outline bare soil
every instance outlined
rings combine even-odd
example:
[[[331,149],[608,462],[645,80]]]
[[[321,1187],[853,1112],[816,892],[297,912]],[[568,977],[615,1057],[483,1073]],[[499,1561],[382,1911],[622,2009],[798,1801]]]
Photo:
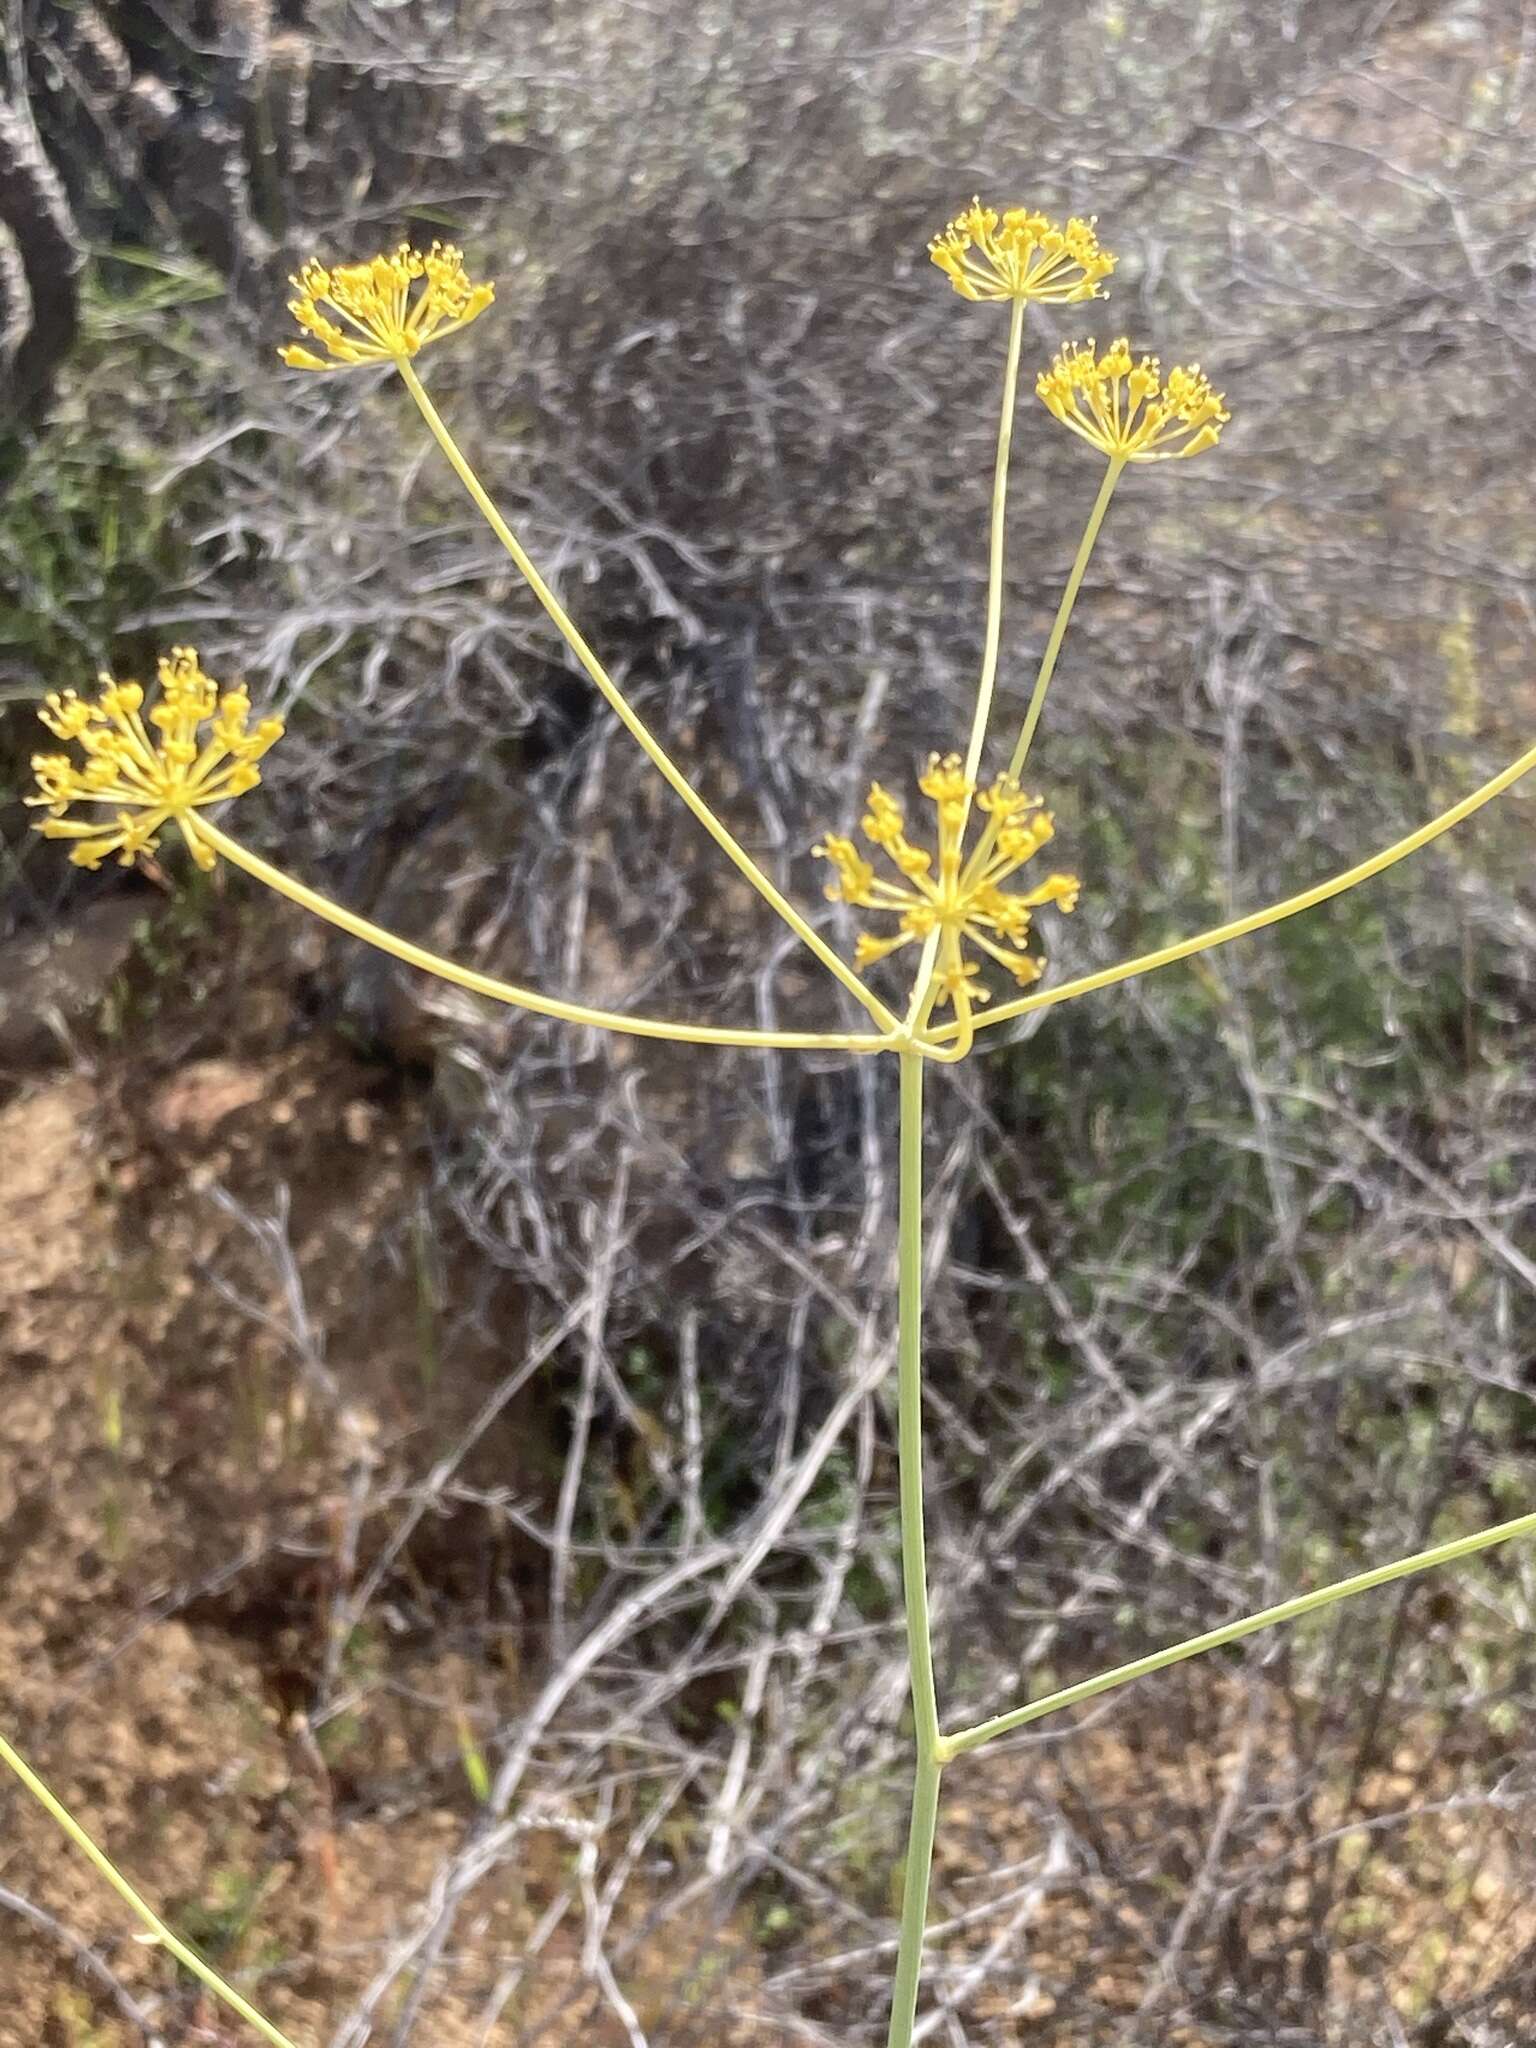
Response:
[[[451,1386],[424,1355],[419,1278],[396,1238],[423,1163],[397,1076],[299,1025],[292,1001],[255,977],[239,1019],[206,1015],[174,1041],[148,1028],[131,974],[108,1035],[35,1037],[0,1107],[0,1720],[60,1796],[163,1913],[302,2044],[323,2042],[367,1983],[475,1805],[459,1742],[466,1719],[513,1713],[524,1688],[521,1635],[480,1605],[475,1641],[500,1644],[494,1661],[401,1624],[358,1646],[352,1702],[316,1732],[304,1711],[356,1558],[341,1539],[348,1483],[460,1428],[496,1362],[456,1350]],[[936,1913],[952,1918],[1021,1874],[1015,1897],[945,1943],[968,2020],[1053,2048],[1154,2040],[1191,2048],[1226,2036],[1158,2021],[1169,1870],[1199,1907],[1182,1938],[1185,1953],[1237,1942],[1273,1955],[1277,1994],[1304,1954],[1309,1861],[1297,1852],[1286,1718],[1233,1681],[1174,1676],[1144,1705],[1089,1724],[1073,1743],[1024,1749],[952,1778],[936,1881]],[[1402,1818],[1425,1794],[1421,1762],[1406,1737],[1363,1785],[1347,1856],[1349,1930],[1327,1965],[1320,2004],[1348,2011],[1357,1979],[1406,2016],[1492,1981],[1536,1936],[1536,1915],[1518,1868],[1456,1796],[1497,1775],[1486,1755],[1439,1765],[1441,1811]],[[0,2044],[13,2048],[127,2048],[145,2038],[122,2001],[142,2000],[165,2043],[235,2043],[239,2030],[177,1975],[43,1814],[10,1785],[0,1789]],[[542,1915],[569,1879],[574,1849],[554,1834],[530,1834],[525,1857],[481,1888],[462,1945],[473,1966],[444,1972],[420,2037],[444,2048],[483,2043],[486,1998],[515,1980]],[[504,2009],[505,2034],[604,2048],[626,2037],[583,1966],[578,1929],[562,1923]],[[1239,1770],[1277,1787],[1273,1835],[1248,1846],[1266,1917],[1200,1886],[1210,1829]],[[303,1357],[280,1285],[218,1190],[260,1212],[281,1183],[290,1198],[288,1233],[324,1349]],[[764,2040],[760,2022],[692,2033],[673,2007],[677,1970],[661,1950],[625,1993],[661,2042]],[[1079,1852],[1053,1868],[1043,1805],[1068,1818],[1077,1843],[1104,1840],[1107,1868],[1145,1859],[1145,1896],[1104,1896]],[[400,1563],[430,1607],[482,1597],[456,1580],[452,1533],[431,1527]],[[500,1480],[537,1470],[537,1418],[509,1414],[488,1451]],[[746,1930],[728,1962],[732,2009],[752,2012],[766,1965]],[[117,1997],[80,1967],[76,1947],[92,1948],[118,1981]],[[805,1971],[806,2010],[839,2008],[813,1964]],[[988,1970],[1003,1928],[1014,1967]],[[1313,1830],[1330,1822],[1326,1790],[1312,1806]],[[1455,1952],[1446,1953],[1447,1901],[1455,1901]],[[1184,1816],[1170,1859],[1169,1813]]]

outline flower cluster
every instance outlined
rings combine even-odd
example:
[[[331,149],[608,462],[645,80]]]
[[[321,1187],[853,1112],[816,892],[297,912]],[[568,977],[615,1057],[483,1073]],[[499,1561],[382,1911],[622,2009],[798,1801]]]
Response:
[[[901,879],[886,879],[850,839],[829,834],[815,850],[836,872],[827,896],[895,917],[894,932],[860,936],[855,959],[864,968],[912,943],[933,941],[934,995],[963,1011],[988,997],[970,948],[1001,964],[1022,986],[1039,979],[1044,963],[1028,949],[1034,910],[1048,903],[1070,912],[1080,891],[1077,879],[1057,872],[1023,894],[1003,885],[1054,836],[1051,815],[1007,776],[980,791],[952,755],[932,758],[918,786],[935,808],[937,837],[932,853],[908,839],[902,807],[879,783],[872,786],[861,830]],[[90,868],[114,853],[126,864],[157,847],[160,828],[174,819],[199,866],[212,867],[216,850],[196,814],[257,784],[256,762],[282,733],[277,719],[250,726],[250,701],[241,688],[222,693],[189,649],[176,649],[159,663],[160,699],[146,712],[142,686],[102,676],[98,698],[51,695],[42,716],[55,737],[79,745],[83,763],[61,753],[34,756],[43,834],[71,842],[71,859]],[[389,362],[404,368],[425,345],[467,327],[494,300],[494,286],[470,279],[458,248],[436,242],[424,252],[402,243],[394,251],[330,269],[311,260],[294,276],[290,310],[307,340],[280,350],[289,366],[314,371]],[[1124,338],[1098,354],[1092,341],[1065,346],[1037,380],[1037,393],[1053,415],[1115,463],[1188,457],[1215,444],[1230,414],[1198,366],[1173,368],[1164,383],[1156,357],[1134,359]],[[1097,297],[1116,260],[1099,246],[1093,219],[1053,220],[1021,208],[999,213],[977,199],[928,244],[932,260],[968,300],[1066,304]],[[973,805],[983,824],[969,853],[965,846]],[[95,819],[68,815],[85,806],[103,807]]]
[[[87,701],[72,691],[50,694],[39,716],[53,735],[82,749],[83,766],[66,754],[36,754],[31,762],[40,792],[25,801],[49,811],[37,829],[50,838],[73,840],[70,860],[92,870],[114,852],[124,866],[157,849],[159,830],[174,818],[200,868],[212,869],[216,855],[200,834],[194,811],[245,793],[261,780],[255,763],[283,733],[282,721],[270,717],[250,727],[250,698],[241,686],[223,692],[201,669],[194,649],[176,648],[158,662],[159,698],[146,713],[143,686],[101,674],[99,697]],[[102,806],[110,816],[84,820],[65,815],[75,806]]]
[[[297,295],[288,306],[299,326],[323,345],[331,361],[296,343],[280,349],[282,360],[291,367],[318,371],[411,358],[426,344],[465,327],[493,302],[494,286],[473,283],[465,271],[460,249],[438,243],[421,253],[402,243],[393,253],[329,270],[312,260],[290,280]]]
[[[1069,913],[1075,906],[1081,884],[1072,876],[1054,873],[1028,894],[1010,894],[1001,885],[1053,837],[1054,824],[1038,798],[1024,796],[1015,782],[1003,776],[978,795],[958,756],[933,756],[918,786],[934,805],[937,821],[937,873],[933,855],[907,838],[902,807],[879,783],[872,785],[861,828],[866,839],[886,857],[902,877],[900,884],[881,877],[850,839],[829,834],[813,851],[832,864],[837,878],[825,889],[829,899],[898,916],[894,936],[860,935],[855,963],[865,967],[916,941],[939,935],[935,981],[941,998],[952,1003],[988,1000],[988,991],[978,982],[979,964],[964,957],[963,945],[974,945],[1006,968],[1022,986],[1037,980],[1043,971],[1043,960],[1025,951],[1035,909],[1048,902]],[[962,843],[973,799],[987,821],[970,858],[963,857]]]
[[[1120,337],[1098,356],[1092,341],[1064,346],[1037,381],[1037,394],[1055,417],[1112,460],[1146,462],[1191,456],[1215,445],[1230,415],[1198,366],[1174,367],[1163,385],[1158,358],[1149,355],[1134,361],[1126,340]]]
[[[1014,208],[1000,215],[974,198],[970,208],[958,215],[929,245],[930,258],[949,276],[956,292],[973,301],[1029,300],[1057,305],[1098,297],[1100,281],[1112,271],[1116,258],[1099,248],[1093,219],[1072,218],[1060,226],[1043,215]]]

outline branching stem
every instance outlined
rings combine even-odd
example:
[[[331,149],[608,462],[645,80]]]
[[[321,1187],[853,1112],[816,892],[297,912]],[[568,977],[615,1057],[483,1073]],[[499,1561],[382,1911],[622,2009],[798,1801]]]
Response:
[[[1040,719],[1078,595],[1112,496],[1125,466],[1124,460],[1110,459],[1085,528],[1040,662],[1022,728],[1006,773],[1016,781],[1023,771]]]
[[[1027,302],[1020,297],[1012,305],[997,438],[989,524],[988,572],[983,652],[964,767],[967,783],[974,783],[987,734],[1000,652],[1008,486],[1022,336]],[[933,973],[942,933],[936,930],[923,943],[912,987],[906,1019],[908,1030],[919,1031],[934,1002]],[[969,817],[970,798],[964,807]]]
[[[1230,1644],[1263,1629],[1286,1623],[1361,1593],[1536,1532],[1536,1513],[1531,1513],[1448,1542],[1295,1597],[1152,1654],[1114,1668],[948,1736],[943,1743],[946,1756],[958,1756],[1039,1719],[1111,1691],[1177,1663]]]
[[[1021,732],[1006,773],[1016,782],[1022,773],[1037,728],[1073,612],[1112,495],[1126,463],[1112,458],[1086,522],[1036,675]],[[996,837],[996,820],[990,818],[970,856],[970,867],[979,869],[986,861]]]
[[[996,454],[990,524],[987,606],[983,655],[964,770],[967,781],[975,782],[987,733],[999,659],[1005,555],[1006,506],[1022,334],[1027,301],[1018,297],[1012,304]]]
[[[1156,950],[1078,978],[998,1005],[975,1018],[977,1032],[1042,1008],[1048,1008],[1191,957],[1294,916],[1355,887],[1416,852],[1475,813],[1536,768],[1535,745],[1479,788],[1405,837],[1349,869],[1277,903]],[[934,1028],[925,1035],[930,1043],[944,1043],[959,1036],[959,1026],[950,1024]]]

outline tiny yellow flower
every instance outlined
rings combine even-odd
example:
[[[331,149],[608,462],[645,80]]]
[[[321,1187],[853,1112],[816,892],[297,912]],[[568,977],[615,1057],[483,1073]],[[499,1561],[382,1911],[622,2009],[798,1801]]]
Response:
[[[932,261],[947,273],[956,291],[972,301],[1028,300],[1061,305],[1099,296],[1099,282],[1113,270],[1116,259],[1098,246],[1094,219],[1073,218],[1061,226],[1042,215],[1015,208],[1000,215],[974,198],[970,208],[958,215],[928,246]]]
[[[89,701],[70,691],[50,694],[38,716],[56,738],[80,746],[83,765],[66,754],[37,754],[31,760],[40,793],[24,800],[50,812],[35,828],[49,838],[73,840],[70,861],[93,870],[115,852],[124,866],[158,848],[158,833],[169,820],[176,821],[198,867],[212,869],[216,854],[200,835],[194,811],[243,794],[261,781],[255,763],[283,733],[282,721],[271,717],[250,728],[250,700],[242,686],[224,691],[201,670],[194,649],[175,648],[158,662],[159,699],[145,714],[145,691],[138,683],[99,676],[100,696]],[[67,817],[72,806],[103,806],[112,816],[93,820]]]
[[[1057,419],[1113,460],[1148,462],[1192,456],[1214,445],[1230,415],[1198,366],[1174,367],[1163,385],[1158,358],[1147,355],[1134,362],[1127,341],[1120,337],[1099,357],[1092,341],[1064,346],[1037,381],[1037,394]]]
[[[937,821],[937,873],[933,855],[907,838],[903,808],[879,783],[872,785],[861,827],[864,837],[887,858],[903,878],[900,884],[882,878],[849,838],[829,834],[812,850],[832,864],[836,878],[825,890],[829,899],[897,915],[898,927],[892,936],[860,935],[855,958],[865,967],[916,941],[940,934],[935,978],[942,998],[957,1005],[988,1000],[989,992],[978,983],[979,965],[965,958],[961,947],[973,944],[1006,968],[1022,986],[1039,979],[1045,962],[1024,950],[1035,909],[1048,902],[1069,913],[1076,906],[1080,885],[1076,878],[1055,872],[1028,894],[1010,894],[1001,885],[1053,837],[1054,823],[1037,798],[1023,796],[1017,784],[1003,776],[977,796],[958,755],[933,756],[918,786],[934,805]],[[987,822],[969,858],[964,858],[961,844],[972,796]]]
[[[419,252],[402,242],[394,252],[330,270],[311,260],[290,280],[297,295],[288,306],[299,326],[323,345],[331,361],[296,343],[278,351],[289,367],[318,371],[411,358],[426,344],[465,327],[493,302],[494,286],[470,281],[457,248],[434,242],[429,251]]]

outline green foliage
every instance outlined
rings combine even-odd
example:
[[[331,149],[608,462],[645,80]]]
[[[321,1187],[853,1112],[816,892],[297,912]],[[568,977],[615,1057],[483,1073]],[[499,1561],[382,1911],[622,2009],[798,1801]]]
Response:
[[[274,1942],[252,1941],[260,1908],[284,1880],[282,1871],[275,1868],[262,1877],[233,1865],[215,1869],[204,1895],[184,1903],[177,1917],[185,1939],[211,1960],[226,1967],[267,1968],[281,1959],[282,1948]]]
[[[35,693],[81,684],[107,659],[125,618],[163,606],[185,583],[192,564],[187,512],[196,517],[196,484],[189,503],[184,480],[175,496],[161,487],[167,449],[178,434],[206,429],[206,407],[198,390],[196,345],[191,330],[179,327],[173,311],[221,291],[211,274],[192,266],[131,253],[89,271],[83,335],[44,441],[9,484],[0,516],[0,565],[15,600],[0,616],[0,663],[35,680]],[[125,410],[124,390],[138,394],[138,402]]]
[[[120,2048],[121,2035],[115,2024],[97,2019],[90,1996],[77,1986],[64,1986],[55,1994],[52,2007],[52,2019],[62,2048]]]
[[[492,1786],[491,1771],[483,1749],[480,1745],[467,1715],[461,1712],[455,1718],[455,1734],[462,1767],[466,1781],[476,1803],[483,1806],[489,1802]]]

